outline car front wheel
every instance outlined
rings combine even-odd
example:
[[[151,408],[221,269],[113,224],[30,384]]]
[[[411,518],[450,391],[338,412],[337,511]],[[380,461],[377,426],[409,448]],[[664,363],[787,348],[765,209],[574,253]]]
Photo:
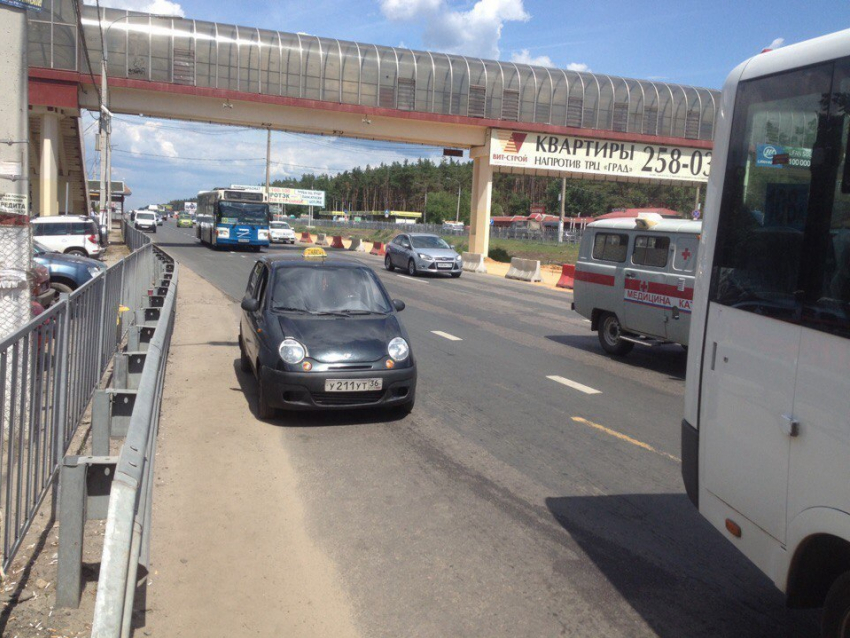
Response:
[[[386,270],[390,271],[394,271],[394,266],[392,262],[391,258],[389,254],[386,254],[385,258],[384,263]]]
[[[252,371],[249,359],[245,351],[242,335],[240,334],[238,339],[240,354],[240,368],[242,372],[249,373]]]
[[[407,270],[409,275],[412,276],[416,276],[417,272],[415,263],[413,259],[409,259],[408,266]]]
[[[265,420],[272,419],[276,416],[277,412],[268,402],[264,385],[262,381],[261,368],[258,371],[258,387],[257,414],[258,418]]]

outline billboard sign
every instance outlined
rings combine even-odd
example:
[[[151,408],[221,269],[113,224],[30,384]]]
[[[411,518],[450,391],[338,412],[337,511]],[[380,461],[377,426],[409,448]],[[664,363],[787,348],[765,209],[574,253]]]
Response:
[[[4,4],[9,6],[36,11],[41,11],[43,4],[43,0],[0,0],[0,4]]]
[[[530,133],[498,129],[492,129],[490,143],[490,164],[494,166],[572,174],[576,176],[591,175],[620,178],[625,181],[654,180],[706,183],[708,179],[712,153],[710,150],[685,147],[547,134]]]
[[[269,203],[278,204],[309,206],[324,208],[325,204],[325,191],[309,190],[275,187],[269,187]]]
[[[185,213],[191,214],[195,214],[197,211],[197,202],[184,202],[183,208]]]

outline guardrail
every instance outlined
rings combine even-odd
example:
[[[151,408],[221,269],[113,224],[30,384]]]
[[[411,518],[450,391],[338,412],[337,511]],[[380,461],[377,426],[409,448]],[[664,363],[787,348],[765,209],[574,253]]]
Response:
[[[147,569],[148,563],[154,462],[167,355],[173,331],[176,303],[178,266],[172,262],[170,276],[162,281],[159,288],[151,291],[162,294],[151,295],[151,306],[143,311],[148,327],[155,322],[155,329],[146,344],[143,360],[143,369],[139,378],[126,436],[111,479],[108,503],[106,530],[98,583],[92,637],[108,637],[129,636],[138,569],[141,564]],[[101,462],[110,466],[112,457],[92,457],[91,463]],[[60,564],[62,560],[62,541],[60,537]]]
[[[3,421],[0,442],[0,539],[3,574],[7,571],[57,475],[59,466],[91,399],[111,359],[135,322],[135,313],[121,311],[139,308],[153,277],[154,248],[146,243],[130,255],[55,303],[52,307],[0,342],[0,405]]]

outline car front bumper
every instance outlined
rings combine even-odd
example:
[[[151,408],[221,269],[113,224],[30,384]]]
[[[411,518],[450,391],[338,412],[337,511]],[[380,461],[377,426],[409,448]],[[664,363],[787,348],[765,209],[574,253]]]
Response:
[[[294,244],[296,240],[294,236],[279,235],[273,234],[270,237],[270,242],[275,243],[290,243]]]
[[[389,407],[405,404],[414,400],[417,376],[416,366],[409,368],[386,370],[360,370],[356,371],[338,370],[323,372],[286,372],[264,367],[261,373],[260,383],[263,385],[264,395],[270,406],[274,408],[296,411],[329,410],[345,410],[355,408]],[[379,391],[369,392],[325,392],[325,380],[330,379],[340,379],[353,380],[381,377],[383,389]]]
[[[427,261],[418,257],[416,258],[417,270],[425,272],[446,273],[458,272],[462,271],[462,261],[453,260],[453,262],[437,261]],[[445,264],[447,263],[451,264],[452,268],[439,267],[438,264]]]

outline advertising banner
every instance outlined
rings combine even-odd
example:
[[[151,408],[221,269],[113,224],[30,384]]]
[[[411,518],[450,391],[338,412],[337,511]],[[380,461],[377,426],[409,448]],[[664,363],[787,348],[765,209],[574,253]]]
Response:
[[[276,204],[311,206],[322,208],[325,206],[325,191],[307,190],[276,187],[270,187],[269,192],[269,203]]]
[[[0,0],[0,4],[4,4],[9,6],[31,10],[37,11],[41,11],[43,4],[43,0]]]
[[[519,132],[508,130],[492,129],[490,144],[490,165],[520,169],[553,171],[568,174],[582,174],[617,177],[627,180],[656,180],[706,183],[708,179],[712,153],[710,150],[676,146],[671,146],[557,135]]]
[[[197,211],[197,202],[184,202],[184,212],[190,214],[195,214]]]

